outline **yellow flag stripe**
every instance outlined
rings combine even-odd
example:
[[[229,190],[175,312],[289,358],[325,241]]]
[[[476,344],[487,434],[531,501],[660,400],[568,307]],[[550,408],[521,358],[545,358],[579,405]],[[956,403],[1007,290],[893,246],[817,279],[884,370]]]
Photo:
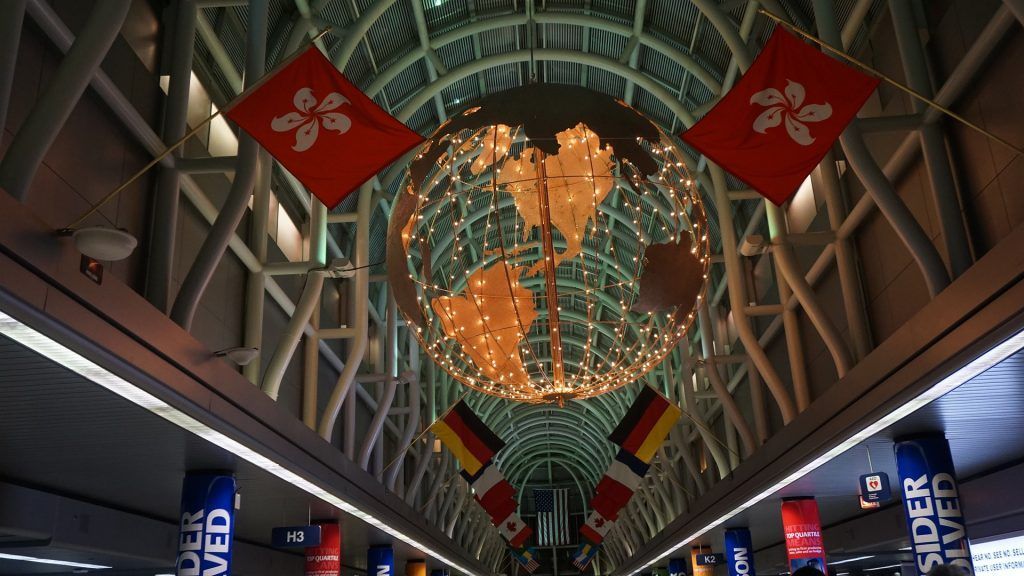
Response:
[[[431,430],[436,437],[440,439],[469,475],[475,475],[483,465],[464,444],[458,434],[454,431],[442,420],[438,420],[431,426]]]
[[[645,463],[650,463],[655,453],[671,429],[681,416],[681,411],[679,407],[670,404],[662,414],[634,455]]]

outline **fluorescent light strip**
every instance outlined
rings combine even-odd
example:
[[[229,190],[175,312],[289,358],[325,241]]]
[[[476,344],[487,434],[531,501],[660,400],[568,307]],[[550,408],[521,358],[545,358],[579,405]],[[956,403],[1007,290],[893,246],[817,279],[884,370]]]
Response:
[[[111,566],[99,565],[59,560],[42,558],[12,554],[0,553],[0,559],[30,562],[43,564],[64,566],[76,568],[93,569],[97,570],[104,569],[108,569],[112,568]]]
[[[872,568],[867,568],[863,571],[874,571],[881,570],[885,569],[898,568],[902,566],[901,564],[893,564],[895,565],[890,565]]]
[[[872,555],[867,555],[869,556],[864,556],[847,559],[842,560],[828,563],[830,565],[838,565],[851,562],[873,558],[876,556]]]
[[[137,405],[161,417],[264,470],[385,532],[457,570],[470,576],[479,575],[397,530],[322,487],[302,477],[280,464],[196,420],[102,367],[8,315],[0,310],[0,333]]]
[[[1024,347],[1024,331],[1021,331],[984,353],[932,387],[856,433],[838,445],[750,499],[701,528],[629,574],[633,576],[665,558],[741,512],[751,507],[772,495],[867,439],[922,407],[990,368]]]

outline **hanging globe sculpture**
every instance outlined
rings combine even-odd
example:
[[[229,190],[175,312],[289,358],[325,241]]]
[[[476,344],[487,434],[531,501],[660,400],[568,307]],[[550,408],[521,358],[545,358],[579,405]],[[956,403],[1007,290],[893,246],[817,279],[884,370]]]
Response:
[[[556,402],[599,395],[642,378],[670,354],[692,324],[706,281],[709,262],[707,220],[696,186],[671,138],[635,110],[607,96],[576,87],[536,84],[493,95],[439,127],[411,163],[403,190],[395,200],[389,225],[387,266],[391,289],[409,327],[432,360],[462,383],[485,393],[529,403]]]

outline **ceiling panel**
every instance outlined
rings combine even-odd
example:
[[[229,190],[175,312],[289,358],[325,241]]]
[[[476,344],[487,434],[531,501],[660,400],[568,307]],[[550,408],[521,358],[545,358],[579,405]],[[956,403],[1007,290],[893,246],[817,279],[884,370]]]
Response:
[[[0,479],[20,485],[175,524],[179,511],[181,482],[186,470],[233,470],[239,484],[242,506],[236,517],[236,539],[268,546],[272,526],[307,524],[310,518],[342,518],[345,565],[365,567],[365,548],[371,544],[393,544],[399,562],[422,554],[307,494],[137,406],[0,335]],[[44,565],[0,561],[0,574],[43,573]],[[42,548],[4,548],[2,552],[30,555]],[[58,557],[65,552],[46,548],[46,557]],[[85,558],[68,557],[64,559],[89,562]]]

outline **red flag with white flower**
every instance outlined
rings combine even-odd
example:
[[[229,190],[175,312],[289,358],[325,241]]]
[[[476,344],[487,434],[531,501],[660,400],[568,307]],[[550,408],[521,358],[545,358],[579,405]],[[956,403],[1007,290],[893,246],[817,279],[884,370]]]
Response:
[[[423,138],[382,109],[344,77],[314,45],[267,76],[223,112],[258,142],[330,209],[379,171],[422,142]]]
[[[745,74],[711,111],[681,136],[683,140],[779,206],[789,199],[822,159],[877,86],[878,80],[824,54],[778,26],[759,55]]]

